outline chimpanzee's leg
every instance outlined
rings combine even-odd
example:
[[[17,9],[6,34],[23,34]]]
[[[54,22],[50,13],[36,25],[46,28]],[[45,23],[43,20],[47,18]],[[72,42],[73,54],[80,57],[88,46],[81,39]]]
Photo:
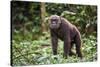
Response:
[[[72,51],[73,45],[74,47],[74,42],[71,42],[70,50],[69,55],[72,56],[73,55],[77,55]]]
[[[77,55],[78,53],[78,57],[82,58],[81,47],[81,38],[79,33],[78,33],[75,38],[76,50]]]

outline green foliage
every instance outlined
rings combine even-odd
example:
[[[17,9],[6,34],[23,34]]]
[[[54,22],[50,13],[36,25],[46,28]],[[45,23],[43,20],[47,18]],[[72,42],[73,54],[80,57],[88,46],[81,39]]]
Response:
[[[82,60],[80,59],[76,56],[71,56],[67,58],[68,59],[63,58],[63,42],[59,40],[58,55],[54,56],[53,54],[52,56],[52,51],[51,47],[50,43],[51,44],[50,40],[50,36],[48,34],[48,40],[47,37],[47,33],[45,36],[41,36],[38,40],[30,41],[25,40],[18,42],[14,40],[12,40],[12,53],[13,65],[30,65],[45,64],[54,64],[69,63],[84,62],[90,61],[88,62],[96,61],[97,59],[97,49],[96,38],[93,36],[84,37],[83,35],[82,40],[83,44],[82,48],[83,56],[84,56]],[[73,48],[73,51],[75,51],[75,48]]]
[[[88,37],[83,39],[83,51],[86,58],[86,61],[96,61],[97,59],[97,40],[94,36],[90,36]]]

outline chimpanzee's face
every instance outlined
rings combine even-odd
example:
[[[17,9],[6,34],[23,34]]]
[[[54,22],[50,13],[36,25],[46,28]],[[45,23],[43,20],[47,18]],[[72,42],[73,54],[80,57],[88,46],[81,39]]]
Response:
[[[51,16],[49,22],[50,20],[50,28],[53,29],[58,29],[60,25],[61,21],[60,22],[60,17],[56,15],[53,15]]]

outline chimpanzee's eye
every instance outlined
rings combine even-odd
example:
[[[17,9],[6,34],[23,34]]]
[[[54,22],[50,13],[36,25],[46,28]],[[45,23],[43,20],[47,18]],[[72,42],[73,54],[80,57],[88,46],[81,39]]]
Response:
[[[57,23],[57,19],[53,19],[50,21],[54,24]]]
[[[55,21],[53,18],[51,21]]]

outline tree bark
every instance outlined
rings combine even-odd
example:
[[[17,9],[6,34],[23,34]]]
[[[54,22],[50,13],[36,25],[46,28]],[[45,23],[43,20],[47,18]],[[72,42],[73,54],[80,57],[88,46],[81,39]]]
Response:
[[[41,28],[42,32],[46,32],[45,19],[45,11],[46,13],[45,4],[43,1],[41,4]]]

